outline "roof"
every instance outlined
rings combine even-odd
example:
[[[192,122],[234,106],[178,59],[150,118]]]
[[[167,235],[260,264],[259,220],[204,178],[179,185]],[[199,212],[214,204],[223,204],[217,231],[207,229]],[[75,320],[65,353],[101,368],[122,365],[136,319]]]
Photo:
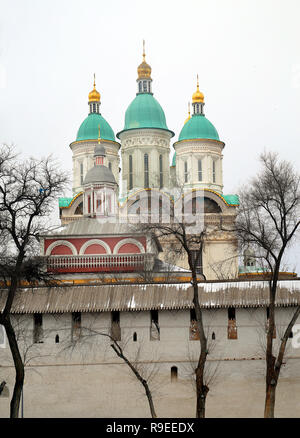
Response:
[[[137,229],[133,226],[128,223],[113,222],[113,220],[106,222],[99,221],[92,218],[82,217],[75,221],[73,221],[64,226],[61,227],[46,235],[49,236],[63,237],[72,235],[72,236],[105,235],[119,235],[123,234],[132,235],[138,235]]]
[[[59,208],[67,208],[71,207],[71,206],[76,199],[83,194],[83,192],[79,192],[73,197],[60,197],[59,200]]]
[[[234,194],[230,194],[228,195],[222,195],[222,196],[225,200],[228,205],[240,205],[240,203],[238,195]]]
[[[97,113],[90,113],[85,119],[82,123],[78,131],[76,141],[89,140],[94,140],[98,139],[99,135],[99,124],[100,126],[100,135],[103,140],[115,141],[115,137],[114,133],[112,129],[108,123],[101,114]]]
[[[84,179],[83,184],[84,185],[92,183],[108,183],[117,184],[114,176],[111,170],[107,167],[103,165],[95,165],[90,169],[89,169]]]
[[[116,134],[119,139],[119,134],[124,131],[135,129],[146,128],[153,128],[167,130],[172,133],[172,137],[175,134],[171,131],[169,131],[166,124],[166,120],[164,112],[159,102],[155,99],[151,93],[139,93],[135,98],[128,107],[125,114],[125,123],[123,131]]]
[[[193,292],[190,283],[176,284],[148,284],[90,285],[30,288],[22,288],[17,291],[12,308],[12,313],[59,313],[82,312],[133,311],[157,309],[162,310],[188,309],[193,308]],[[237,281],[235,282],[218,282],[200,283],[199,288],[199,299],[202,308],[255,307],[264,307],[268,305],[268,281]],[[279,281],[276,306],[295,306],[300,304],[300,280]],[[3,310],[7,294],[7,290],[0,290],[0,311]]]
[[[59,207],[68,208],[70,205],[73,199],[73,197],[60,197],[59,200]]]
[[[208,139],[220,141],[219,136],[217,131],[213,125],[204,115],[198,114],[194,114],[184,125],[179,135],[178,141],[196,139]]]

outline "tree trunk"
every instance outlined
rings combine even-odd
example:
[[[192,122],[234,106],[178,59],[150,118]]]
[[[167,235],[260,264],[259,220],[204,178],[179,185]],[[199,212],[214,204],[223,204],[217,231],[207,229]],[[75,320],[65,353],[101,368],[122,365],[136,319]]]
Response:
[[[13,394],[10,405],[10,418],[18,418],[19,414],[20,401],[23,387],[24,379],[24,366],[19,350],[17,341],[15,335],[9,316],[7,316],[3,322],[5,328],[11,351],[15,367],[16,375]]]
[[[205,384],[204,386],[203,378],[204,368],[205,362],[196,368],[196,386],[197,398],[196,413],[196,417],[199,418],[205,418],[206,398],[207,394],[209,390],[207,386]]]
[[[204,373],[207,355],[207,340],[205,334],[203,325],[202,312],[199,302],[198,291],[198,284],[196,275],[196,271],[192,272],[193,280],[194,297],[193,300],[199,333],[200,347],[200,353],[198,363],[196,370],[196,392],[197,396],[196,413],[196,418],[205,418],[206,397],[209,390],[208,386],[205,385],[204,380]]]
[[[149,405],[152,418],[157,418],[157,416],[154,407],[152,396],[151,392],[147,383],[143,378],[142,382],[143,386],[144,386],[145,390]]]
[[[278,385],[274,384],[268,384],[266,390],[265,406],[264,417],[267,418],[274,418],[275,400],[276,386]]]

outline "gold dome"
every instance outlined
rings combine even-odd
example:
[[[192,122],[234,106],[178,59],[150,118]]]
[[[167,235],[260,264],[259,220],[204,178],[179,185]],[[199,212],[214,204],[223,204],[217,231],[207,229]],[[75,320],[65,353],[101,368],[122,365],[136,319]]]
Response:
[[[202,92],[200,92],[199,87],[198,74],[197,76],[197,90],[193,93],[192,98],[192,102],[195,103],[204,103],[204,96]]]
[[[143,62],[139,65],[137,70],[138,74],[138,79],[151,79],[151,68],[149,64],[145,61],[145,42],[143,39]]]
[[[89,98],[89,102],[100,102],[100,93],[96,90],[95,85],[95,73],[94,75],[94,86],[93,90],[89,93],[88,98]]]
[[[188,116],[185,121],[184,124],[185,124],[191,119],[190,112],[190,102],[188,105]]]

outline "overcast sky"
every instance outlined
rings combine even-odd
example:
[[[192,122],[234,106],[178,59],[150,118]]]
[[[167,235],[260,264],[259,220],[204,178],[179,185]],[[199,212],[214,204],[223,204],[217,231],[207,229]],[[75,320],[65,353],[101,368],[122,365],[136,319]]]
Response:
[[[278,151],[281,157],[290,160],[300,169],[300,0],[152,0],[148,2],[128,0],[0,0],[0,141],[16,145],[25,155],[44,156],[52,154],[59,159],[67,170],[71,172],[72,158],[69,144],[76,139],[77,130],[88,113],[87,97],[92,88],[94,71],[98,90],[101,94],[101,113],[111,125],[115,133],[123,129],[125,110],[136,94],[137,65],[142,61],[142,40],[146,39],[146,60],[152,66],[153,92],[165,111],[168,128],[175,132],[174,143],[177,139],[187,115],[187,104],[196,88],[196,75],[199,74],[200,90],[205,94],[205,116],[213,123],[225,144],[223,165],[224,194],[235,193],[244,182],[258,171],[258,155],[266,149]]]

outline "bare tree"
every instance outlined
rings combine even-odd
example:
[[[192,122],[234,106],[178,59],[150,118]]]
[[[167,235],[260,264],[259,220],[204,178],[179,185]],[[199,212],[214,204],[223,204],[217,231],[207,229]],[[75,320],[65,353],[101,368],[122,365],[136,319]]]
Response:
[[[190,217],[187,221],[184,213],[178,220],[175,214],[171,212],[170,223],[151,223],[151,221],[142,225],[147,232],[151,231],[160,239],[164,239],[165,242],[169,241],[170,246],[166,250],[177,254],[178,258],[186,254],[192,278],[191,282],[193,289],[193,301],[197,324],[197,330],[199,334],[200,352],[198,359],[197,366],[195,370],[196,378],[196,395],[197,399],[196,408],[196,414],[197,418],[205,418],[205,412],[206,398],[209,391],[209,388],[205,381],[205,368],[208,351],[207,339],[204,328],[203,321],[202,311],[199,300],[198,281],[199,283],[199,262],[202,256],[202,251],[207,232],[205,227],[196,234],[193,229],[193,223]]]
[[[141,350],[141,344],[138,345],[138,349],[133,356],[126,352],[125,351],[129,338],[121,340],[121,336],[120,327],[112,326],[110,333],[96,329],[92,320],[89,325],[81,326],[80,331],[77,336],[72,338],[70,343],[68,340],[63,348],[63,351],[72,351],[77,347],[85,346],[90,353],[92,349],[91,340],[96,337],[103,337],[108,339],[110,343],[109,345],[119,358],[122,359],[132,372],[136,379],[140,382],[144,389],[148,402],[152,418],[157,418],[153,400],[152,391],[150,388],[150,382],[152,382],[157,372],[157,368],[150,363],[145,364],[140,360]]]
[[[275,326],[275,309],[277,288],[280,271],[286,251],[296,236],[300,223],[300,176],[289,162],[279,160],[277,154],[270,152],[261,155],[262,170],[240,194],[240,206],[236,224],[236,231],[242,247],[252,247],[256,254],[256,259],[261,262],[265,270],[270,272],[269,283],[269,313],[266,346],[266,392],[264,417],[273,418],[274,414],[276,389],[282,365],[288,339],[294,324],[300,314],[300,306],[297,307],[281,338],[279,348],[275,349],[273,337]]]
[[[17,289],[23,280],[34,284],[42,278],[44,270],[41,263],[36,262],[32,256],[38,253],[38,235],[49,228],[48,222],[53,207],[53,203],[61,192],[66,186],[68,179],[55,162],[50,158],[43,160],[30,159],[22,160],[18,158],[13,148],[5,145],[0,148],[0,234],[1,256],[1,270],[4,274],[3,277],[7,285],[7,298],[3,309],[0,314],[0,322],[5,328],[16,372],[14,389],[10,405],[10,416],[14,418],[18,417],[20,401],[24,379],[24,364],[19,350],[14,328],[11,321],[11,311]]]

